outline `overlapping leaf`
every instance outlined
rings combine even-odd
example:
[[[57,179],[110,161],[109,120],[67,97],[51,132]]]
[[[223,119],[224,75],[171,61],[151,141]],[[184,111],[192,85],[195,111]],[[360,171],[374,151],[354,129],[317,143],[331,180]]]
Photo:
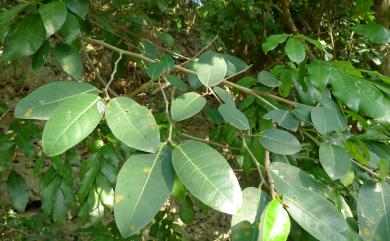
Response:
[[[227,67],[226,63],[224,59],[220,54],[210,51],[205,51],[199,58],[196,68],[197,75],[200,81],[204,86],[209,87],[214,86],[218,84],[223,80],[225,76],[227,71]]]
[[[173,102],[171,106],[171,111],[172,119],[175,121],[179,121],[187,119],[195,115],[201,111],[203,109],[206,104],[206,99],[202,96],[199,94],[195,92],[188,92],[176,98]]]
[[[247,130],[250,128],[248,119],[247,118],[244,114],[233,105],[229,104],[230,103],[221,104],[218,108],[219,113],[221,114],[224,120],[233,126],[239,129],[243,130]]]
[[[268,150],[274,153],[284,155],[291,155],[296,153],[300,151],[301,147],[299,142],[294,136],[287,132],[282,130],[276,129],[268,129],[261,135],[259,140],[262,146]]]
[[[46,4],[42,4],[39,9],[39,13],[41,17],[45,27],[47,36],[50,36],[60,30],[64,23],[65,23],[67,16],[67,11],[66,4],[63,2],[58,1],[54,1]]]

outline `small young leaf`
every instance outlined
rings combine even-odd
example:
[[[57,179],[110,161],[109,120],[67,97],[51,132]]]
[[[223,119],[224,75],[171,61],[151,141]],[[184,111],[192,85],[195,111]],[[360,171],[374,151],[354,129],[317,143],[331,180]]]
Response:
[[[299,105],[293,109],[292,114],[299,119],[306,122],[311,122],[311,115],[312,107],[310,106],[303,105]]]
[[[386,160],[382,159],[378,162],[377,166],[378,164],[378,169],[381,179],[384,180],[387,178],[389,170],[389,162]]]
[[[225,76],[227,71],[227,66],[224,58],[219,54],[211,51],[207,51],[200,55],[196,68],[197,75],[199,79],[204,86],[209,87],[217,85],[223,80]]]
[[[64,2],[57,1],[53,1],[45,4],[40,5],[39,9],[39,13],[41,17],[45,27],[47,36],[50,36],[60,30],[64,23],[65,23],[67,16],[67,10],[66,6]]]
[[[242,196],[238,181],[233,171],[223,156],[215,150],[204,143],[193,141],[184,141],[174,149],[172,156],[172,162],[176,173],[187,189],[196,197],[209,206],[219,211],[229,214],[234,214],[241,204]],[[214,171],[218,169],[218,173]]]
[[[192,221],[194,217],[194,213],[193,204],[189,196],[185,196],[185,198],[181,204],[180,205],[180,209],[179,216],[182,221],[186,224],[191,224]]]
[[[218,110],[220,114],[221,114],[224,120],[233,126],[239,129],[243,130],[247,130],[250,128],[248,119],[247,118],[244,114],[233,105],[227,103],[219,106]]]
[[[301,150],[301,146],[299,142],[294,136],[287,132],[282,130],[276,129],[268,129],[261,135],[259,140],[262,146],[268,150],[274,153],[284,155],[292,155],[297,153]]]
[[[158,61],[157,61],[149,64],[146,71],[147,75],[153,80],[157,80],[160,77],[164,70],[164,66]]]
[[[284,49],[286,53],[290,60],[294,62],[299,64],[300,63],[305,59],[305,48],[301,41],[301,40],[298,39],[293,37],[288,39]]]
[[[157,31],[159,32],[156,32],[157,36],[160,40],[164,41],[169,48],[172,48],[174,44],[174,40],[172,36],[169,34],[161,32]]]
[[[268,37],[262,45],[262,48],[265,54],[266,54],[270,51],[274,49],[280,44],[284,42],[290,35],[288,34],[280,34],[278,35],[272,35]]]
[[[55,56],[59,64],[63,70],[73,78],[77,80],[80,80],[84,72],[84,70],[82,60],[80,54],[75,50],[73,48],[66,44],[57,44],[55,48]]]
[[[28,188],[26,183],[24,179],[21,175],[14,171],[13,171],[9,174],[8,178],[7,183],[8,192],[10,195],[12,202],[13,207],[19,212],[24,212],[25,209],[27,205],[29,197]]]
[[[290,230],[290,225],[291,227],[290,220],[288,214],[278,199],[273,199],[267,206],[262,216],[260,224],[260,239],[258,240],[265,241],[286,241],[288,237]]]
[[[257,78],[257,82],[258,82],[268,87],[272,87],[271,88],[280,86],[281,84],[281,83],[271,72],[267,71],[262,71],[258,74]]]
[[[171,111],[172,119],[175,121],[181,121],[189,118],[195,115],[201,111],[206,104],[206,99],[202,96],[195,92],[188,92],[176,98],[173,102],[171,107]]]

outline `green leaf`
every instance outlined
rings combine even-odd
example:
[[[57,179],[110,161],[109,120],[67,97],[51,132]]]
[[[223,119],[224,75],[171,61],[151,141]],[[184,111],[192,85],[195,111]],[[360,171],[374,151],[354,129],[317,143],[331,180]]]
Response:
[[[285,180],[283,174],[279,174],[277,171],[273,171],[272,173],[277,192],[283,195],[283,201],[291,217],[305,230],[320,241],[342,241],[361,240],[358,235],[354,232],[336,207],[323,196],[305,188],[293,184]]]
[[[358,200],[357,203],[357,214],[359,222],[360,233],[364,240],[376,240],[381,241],[390,240],[390,185],[384,182],[372,183],[374,182],[367,182],[360,187]]]
[[[264,241],[286,241],[288,237],[290,230],[290,225],[291,227],[290,220],[288,214],[278,199],[273,199],[267,206],[262,216],[260,224],[260,236],[259,240]]]
[[[89,10],[89,5],[88,0],[65,0],[66,3],[69,10],[70,10],[84,20]]]
[[[161,55],[160,60],[160,64],[162,65],[163,69],[166,73],[168,73],[174,68],[174,64],[175,64],[174,60],[171,55],[166,54],[162,54],[164,55]]]
[[[4,42],[4,46],[2,58],[5,61],[15,60],[32,55],[40,48],[43,43],[45,39],[45,29],[43,24],[39,15],[35,14],[24,18],[16,23],[9,32],[6,36]]]
[[[344,128],[340,123],[337,114],[332,110],[326,107],[325,107],[317,106],[319,107],[314,107],[311,112],[311,118],[314,126],[317,131],[323,135],[329,135],[333,133],[335,131],[340,131],[344,130]]]
[[[173,37],[169,34],[158,31],[156,33],[158,38],[166,43],[166,44],[169,48],[173,47],[174,43],[174,41]]]
[[[242,191],[243,198],[242,203],[240,207],[237,211],[232,217],[231,223],[233,240],[240,240],[240,238],[244,238],[244,240],[257,240],[259,230],[258,229],[258,224],[260,220],[260,217],[269,200],[269,196],[264,192],[257,188],[252,187],[248,187]]]
[[[227,76],[231,76],[236,73],[244,70],[248,68],[248,66],[245,62],[238,58],[227,54],[221,54],[225,61],[227,66]]]
[[[95,87],[89,84],[84,82],[64,81],[60,81],[47,84],[38,88],[31,93],[20,101],[17,105],[15,109],[15,118],[28,119],[34,119],[47,120],[57,108],[61,104],[65,101],[73,98],[80,94],[84,93],[88,93],[97,95],[98,91]]]
[[[306,36],[302,34],[298,34],[293,37],[297,38],[302,39],[312,44],[318,48],[320,50],[324,52],[326,57],[327,53],[324,47],[319,40],[313,39]]]
[[[105,116],[109,127],[116,138],[127,145],[138,150],[155,153],[158,149],[160,144],[160,135],[158,127],[151,111],[133,100],[126,97],[116,97],[108,103]]]
[[[331,73],[331,66],[325,62],[314,59],[307,65],[307,67],[308,75],[311,82],[315,87],[321,91],[325,90],[324,89],[327,85],[330,79]]]
[[[202,96],[199,94],[195,92],[188,92],[182,95],[181,95],[174,100],[171,106],[171,111],[172,119],[175,121],[181,121],[189,118],[195,115],[201,111],[204,107],[206,104],[206,99]]]
[[[55,48],[55,56],[59,64],[63,70],[73,78],[77,80],[80,80],[84,72],[83,63],[80,54],[75,50],[73,48],[66,44],[57,44]]]
[[[347,120],[339,106],[331,99],[323,96],[320,101],[321,106],[322,106],[331,110],[335,113],[337,122],[343,132],[345,130],[349,127],[348,126]]]
[[[295,132],[298,128],[299,124],[299,121],[295,118],[293,114],[286,110],[274,109],[276,110],[272,110],[262,117],[265,119],[275,121],[280,126]]]
[[[28,2],[24,2],[17,5],[8,10],[1,13],[0,14],[0,43],[3,43],[6,36],[9,30],[10,26],[10,25],[13,20],[19,13],[21,11],[26,7],[30,5],[32,3]]]
[[[200,55],[199,60],[196,66],[197,75],[200,81],[204,86],[209,87],[217,85],[222,82],[225,76],[227,71],[227,66],[224,57],[219,54],[211,51],[207,51]]]
[[[100,121],[103,115],[105,107],[104,100],[95,95],[83,93],[64,101],[53,113],[47,122],[43,131],[42,142],[43,150],[47,156],[52,156],[59,155],[80,142],[85,138],[93,131]]]
[[[235,106],[235,103],[233,98],[226,91],[221,88],[217,86],[213,88],[214,91],[220,99],[226,103]]]
[[[67,217],[67,207],[66,207],[64,194],[60,188],[56,193],[55,196],[53,207],[53,221],[57,223],[57,224],[64,225]]]
[[[268,87],[272,87],[271,88],[280,86],[281,84],[281,83],[271,72],[267,71],[262,71],[258,74],[257,78],[257,82],[258,82]]]
[[[248,119],[247,118],[242,112],[233,105],[227,103],[219,106],[218,109],[219,112],[222,116],[224,120],[233,126],[239,129],[243,130],[247,130],[250,128]]]
[[[297,63],[301,63],[305,58],[305,48],[301,41],[301,40],[292,37],[288,39],[284,49],[287,55],[290,60]]]
[[[278,89],[281,96],[283,97],[287,97],[289,94],[291,89],[292,77],[292,72],[289,70],[285,70],[281,73],[280,78],[281,84]]]
[[[207,205],[219,211],[229,214],[234,214],[241,204],[242,198],[240,187],[236,177],[232,169],[222,155],[215,150],[204,143],[193,141],[184,141],[173,150],[172,158],[173,166],[177,175],[185,186],[195,197],[199,199]]]
[[[174,175],[171,163],[171,148],[164,144],[156,154],[134,154],[124,164],[119,173],[115,190],[115,201],[114,210],[115,220],[118,228],[123,237],[126,238],[140,231],[140,229],[149,223],[158,212],[171,193],[174,180]]]
[[[334,180],[342,178],[350,170],[351,166],[351,159],[346,151],[342,148],[336,145],[325,143],[321,143],[319,150],[319,158],[322,166],[328,175]]]
[[[158,61],[157,61],[149,64],[146,71],[147,75],[153,80],[156,80],[160,77],[164,70],[164,66]]]
[[[50,3],[40,5],[39,9],[39,13],[41,17],[45,27],[47,36],[50,36],[60,30],[61,28],[64,24],[66,20],[67,16],[67,10],[65,2],[55,1],[53,2],[48,2]]]
[[[193,204],[189,196],[185,196],[184,200],[183,201],[180,205],[180,209],[179,216],[182,221],[186,224],[191,224],[192,221],[194,217],[194,213]]]
[[[63,26],[60,30],[59,33],[63,38],[65,43],[69,44],[70,45],[71,44],[80,36],[81,32],[79,23],[76,16],[74,15],[70,12],[68,12],[67,15],[66,20]]]
[[[173,75],[168,75],[167,78],[168,81],[175,87],[184,92],[187,91],[187,87],[184,81],[181,79]]]
[[[26,183],[24,179],[21,175],[14,171],[12,171],[9,175],[7,181],[7,189],[12,201],[12,206],[19,212],[24,212],[28,202],[29,197],[28,188]]]
[[[265,54],[270,51],[274,49],[280,44],[284,42],[290,35],[288,34],[281,34],[277,35],[272,35],[268,37],[262,45],[262,48]]]
[[[389,172],[389,161],[382,159],[378,162],[377,167],[378,165],[378,171],[380,175],[381,179],[382,180],[386,180],[387,177]]]
[[[312,191],[321,194],[323,193],[323,189],[321,186],[312,175],[292,165],[286,163],[278,162],[272,162],[270,168],[271,166],[272,175],[276,175],[285,182],[295,186],[301,187]],[[285,186],[280,186],[278,190],[282,193],[286,192]]]
[[[338,68],[333,68],[332,75],[332,81],[331,83],[334,94],[341,102],[345,104],[351,109],[356,112],[359,110],[360,100],[360,90],[358,86],[358,80],[354,77],[346,72],[345,70]]]
[[[34,71],[39,71],[43,67],[47,60],[49,54],[50,48],[50,46],[48,42],[46,40],[44,43],[37,52],[33,55],[32,62],[32,67]]]
[[[299,119],[306,122],[311,122],[311,115],[312,107],[310,106],[303,105],[299,105],[292,110],[292,114]]]
[[[367,23],[369,24],[361,25],[357,25],[352,27],[353,30],[358,33],[362,35],[372,42],[374,43],[381,44],[385,44],[390,42],[390,34],[389,30],[384,27],[383,25],[375,23]]]
[[[301,146],[299,142],[294,136],[287,132],[282,130],[276,129],[269,129],[264,131],[264,133],[260,136],[259,140],[262,146],[268,150],[274,153],[284,155],[292,155],[297,153],[301,150]]]

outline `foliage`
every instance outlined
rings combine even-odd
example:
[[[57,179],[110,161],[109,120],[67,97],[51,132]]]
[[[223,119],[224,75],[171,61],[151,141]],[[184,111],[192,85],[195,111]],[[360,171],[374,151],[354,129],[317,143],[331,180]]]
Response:
[[[390,78],[379,73],[365,57],[383,58],[376,50],[379,45],[389,48],[389,29],[373,21],[372,1],[356,1],[356,6],[341,13],[341,17],[332,14],[336,8],[348,4],[343,0],[331,7],[326,1],[302,1],[289,5],[287,1],[280,1],[280,5],[271,1],[136,1],[129,5],[125,1],[99,2],[83,0],[51,0],[8,4],[0,16],[0,39],[3,44],[1,60],[10,64],[31,57],[33,69],[37,72],[46,65],[56,65],[68,79],[49,83],[34,90],[16,104],[14,116],[23,121],[14,121],[8,130],[0,133],[1,173],[7,174],[7,187],[14,209],[23,213],[29,201],[28,184],[12,165],[15,152],[20,151],[30,160],[35,160],[34,172],[40,183],[43,215],[59,225],[66,225],[73,216],[90,227],[79,229],[78,233],[91,233],[91,240],[142,240],[147,237],[163,240],[190,240],[189,236],[176,219],[190,225],[194,216],[194,203],[206,211],[210,208],[233,216],[231,224],[233,240],[327,240],[389,240],[390,220],[389,172],[390,152]],[[191,57],[185,57],[180,44],[182,34],[188,32],[195,27],[205,47]],[[126,78],[129,64],[136,67],[141,91],[136,93],[119,93],[115,83],[118,78]],[[299,34],[291,15],[306,16],[308,9],[324,10],[322,15],[306,17],[318,20],[318,26],[304,26]],[[108,57],[111,70],[106,80],[89,56],[94,50]],[[206,139],[190,135],[191,125],[204,125],[198,120],[208,118]],[[254,169],[257,175],[250,185],[239,178],[238,171],[248,178]],[[319,31],[326,27],[330,37],[315,36],[312,27]],[[154,98],[148,86],[155,86],[161,94],[160,100]],[[85,81],[87,71],[95,73],[98,81]],[[352,44],[345,36],[352,31],[359,35]],[[170,209],[174,201],[180,207],[179,214],[171,214]],[[202,19],[200,24],[190,23],[190,16]],[[36,120],[46,121],[42,132]],[[31,144],[33,139],[43,140],[39,146]],[[336,24],[348,30],[332,29]],[[138,98],[138,93],[145,93],[146,99]],[[365,54],[359,52],[363,45]]]

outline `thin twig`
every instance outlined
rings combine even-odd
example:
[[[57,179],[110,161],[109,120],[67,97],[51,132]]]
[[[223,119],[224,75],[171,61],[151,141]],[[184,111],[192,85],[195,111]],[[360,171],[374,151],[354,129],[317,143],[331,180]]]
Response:
[[[270,188],[270,187],[265,180],[263,175],[261,169],[260,165],[257,159],[252,152],[248,146],[246,142],[245,136],[243,135],[242,131],[240,131],[241,135],[241,139],[242,139],[243,146],[248,153],[252,162],[255,166],[257,170],[258,174],[260,178],[260,182],[259,187],[261,190],[262,185],[266,186],[269,190]]]
[[[183,66],[187,64],[195,59],[202,53],[209,48],[218,37],[218,33],[210,42],[194,55],[194,56],[182,63],[179,65]]]
[[[119,56],[114,65],[114,69],[112,73],[111,74],[110,79],[106,86],[105,85],[104,91],[107,97],[109,97],[108,90],[109,87],[114,80],[115,75],[117,71],[118,64],[122,58],[123,53],[121,52],[120,51]]]
[[[207,88],[210,90],[211,94],[215,97],[219,104],[222,104],[222,101],[220,99],[215,93],[211,87]]]
[[[265,150],[264,155],[264,165],[266,173],[267,173],[268,181],[270,188],[269,187],[270,191],[271,197],[273,199],[275,199],[276,196],[274,183],[270,168],[270,162],[269,151],[267,150]]]
[[[186,138],[202,142],[208,144],[212,145],[225,149],[235,150],[239,150],[239,148],[226,146],[222,144],[218,143],[205,139],[193,136],[183,132],[181,135]]]
[[[312,135],[306,131],[304,130],[302,130],[302,133],[305,135],[310,139],[318,146],[320,146],[321,143]]]
[[[166,141],[168,144],[172,145],[172,139],[173,121],[172,122],[171,117],[169,111],[169,102],[164,90],[163,89],[160,79],[158,79],[158,83],[162,94],[165,102],[165,113],[169,123],[169,133],[168,137]]]

